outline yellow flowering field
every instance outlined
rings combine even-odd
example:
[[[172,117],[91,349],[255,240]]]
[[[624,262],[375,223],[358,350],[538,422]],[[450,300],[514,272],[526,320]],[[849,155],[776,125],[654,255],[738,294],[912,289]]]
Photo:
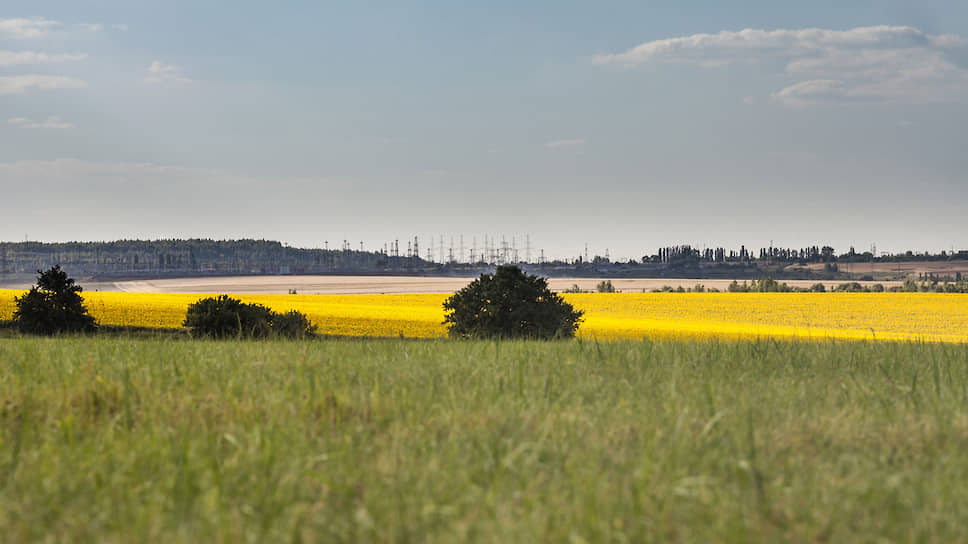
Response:
[[[782,338],[908,340],[968,342],[968,294],[908,293],[663,293],[619,294],[583,294],[565,295],[568,301],[587,312],[581,331],[583,336],[601,338],[752,338],[759,337]]]
[[[566,294],[565,299],[586,313],[579,334],[588,339],[682,338],[687,339],[715,338],[732,339],[763,337],[778,338],[909,340],[968,342],[968,294],[906,293],[617,293],[609,294]],[[277,311],[297,310],[306,314],[324,335],[426,338],[445,337],[442,303],[448,295],[442,294],[401,295],[237,295],[243,301],[263,304]],[[98,292],[84,294],[86,306],[101,324],[167,328],[180,327],[188,305],[206,295],[191,294],[143,294]],[[0,290],[0,319],[11,319],[18,291]]]

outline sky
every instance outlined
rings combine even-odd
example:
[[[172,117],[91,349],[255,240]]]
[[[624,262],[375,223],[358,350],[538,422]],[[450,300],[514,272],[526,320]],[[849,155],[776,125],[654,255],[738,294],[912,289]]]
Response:
[[[337,247],[345,240],[372,250],[419,235],[422,245],[482,245],[485,235],[555,257],[574,258],[585,251],[618,259],[639,258],[669,244],[709,247],[829,245],[891,251],[968,249],[968,137],[968,4],[962,0],[882,1],[646,1],[337,2],[0,0],[0,240],[111,240],[121,238],[265,238],[303,247]]]

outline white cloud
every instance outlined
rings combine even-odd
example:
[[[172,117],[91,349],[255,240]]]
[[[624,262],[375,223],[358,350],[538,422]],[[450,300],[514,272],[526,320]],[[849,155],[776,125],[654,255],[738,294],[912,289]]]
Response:
[[[743,99],[743,103],[747,105],[751,105],[755,104],[755,98],[752,96],[745,96]]]
[[[181,69],[173,65],[165,64],[159,61],[154,61],[148,68],[149,75],[145,78],[145,82],[150,83],[161,83],[165,82],[184,83],[188,83],[192,80],[181,74]]]
[[[545,143],[545,147],[551,149],[557,149],[575,147],[583,146],[585,143],[585,139],[562,139],[558,140],[555,140]]]
[[[29,75],[5,76],[0,76],[0,96],[26,94],[28,91],[37,90],[70,89],[85,88],[87,83],[73,78],[62,76],[27,74]]]
[[[784,73],[795,81],[772,94],[774,101],[791,106],[802,106],[819,103],[852,101],[921,103],[959,101],[968,98],[968,68],[956,58],[968,58],[968,42],[955,35],[930,35],[911,27],[873,26],[840,31],[827,29],[771,30],[746,29],[738,32],[723,31],[717,34],[701,34],[647,42],[621,53],[595,56],[592,60],[598,64],[630,67],[650,63],[690,63],[705,67],[719,67],[737,63],[763,63],[780,60],[785,66]]]
[[[799,107],[815,103],[839,100],[847,100],[851,98],[851,93],[841,80],[811,80],[799,82],[773,93],[772,98],[776,101],[790,106]]]
[[[22,51],[8,51],[0,50],[0,67],[20,65],[29,65],[47,63],[52,63],[83,60],[87,58],[86,54],[79,53],[75,54],[58,54],[50,55],[42,52]]]
[[[86,31],[95,32],[99,32],[103,30],[103,25],[99,23],[80,23],[76,25]]]
[[[39,18],[22,18],[0,19],[0,37],[5,37],[18,39],[29,38],[34,38],[44,36],[60,25],[60,22],[48,20],[39,16]]]
[[[23,117],[13,118],[8,120],[8,124],[22,128],[29,129],[69,129],[74,128],[73,124],[65,121],[57,116],[50,116],[44,121],[34,121],[28,118]]]
[[[112,24],[111,27],[112,29],[117,30],[122,32],[126,32],[130,29],[129,28],[127,24]]]

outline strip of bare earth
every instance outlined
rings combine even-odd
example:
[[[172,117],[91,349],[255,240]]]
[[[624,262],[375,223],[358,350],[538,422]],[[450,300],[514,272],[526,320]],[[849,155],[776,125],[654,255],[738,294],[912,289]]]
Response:
[[[108,282],[83,282],[85,289],[89,291],[110,291],[150,293],[216,293],[239,294],[285,294],[293,290],[301,294],[386,294],[453,293],[475,279],[470,277],[356,276],[232,276],[228,277],[210,277],[178,278]],[[638,279],[619,279],[609,278],[616,290],[624,292],[634,292],[651,291],[665,286],[689,288],[700,284],[706,287],[724,290],[734,280],[726,279],[660,278]],[[577,285],[582,291],[594,291],[601,278],[549,278],[549,285],[553,291],[560,292]],[[807,280],[783,280],[792,287],[809,287],[817,283],[823,283],[828,290],[844,282],[840,280],[825,281]],[[889,281],[882,282],[864,281],[861,285],[881,284],[888,288],[902,283]],[[1,285],[5,289],[29,289],[29,284]]]

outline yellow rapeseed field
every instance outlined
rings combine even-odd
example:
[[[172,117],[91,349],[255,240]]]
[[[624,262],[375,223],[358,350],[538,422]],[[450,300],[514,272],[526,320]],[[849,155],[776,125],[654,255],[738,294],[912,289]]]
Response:
[[[586,313],[579,333],[582,338],[603,339],[674,338],[691,339],[713,338],[734,339],[763,337],[813,339],[917,340],[968,343],[968,294],[902,293],[618,293],[612,294],[566,294],[565,299]],[[306,314],[323,335],[428,338],[445,337],[442,304],[447,294],[422,294],[418,295],[239,295],[246,302],[261,303],[277,311],[297,310]],[[96,292],[84,294],[86,306],[101,324],[167,328],[180,328],[188,305],[205,295],[189,294],[141,294]],[[0,319],[11,319],[18,291],[0,290]]]

